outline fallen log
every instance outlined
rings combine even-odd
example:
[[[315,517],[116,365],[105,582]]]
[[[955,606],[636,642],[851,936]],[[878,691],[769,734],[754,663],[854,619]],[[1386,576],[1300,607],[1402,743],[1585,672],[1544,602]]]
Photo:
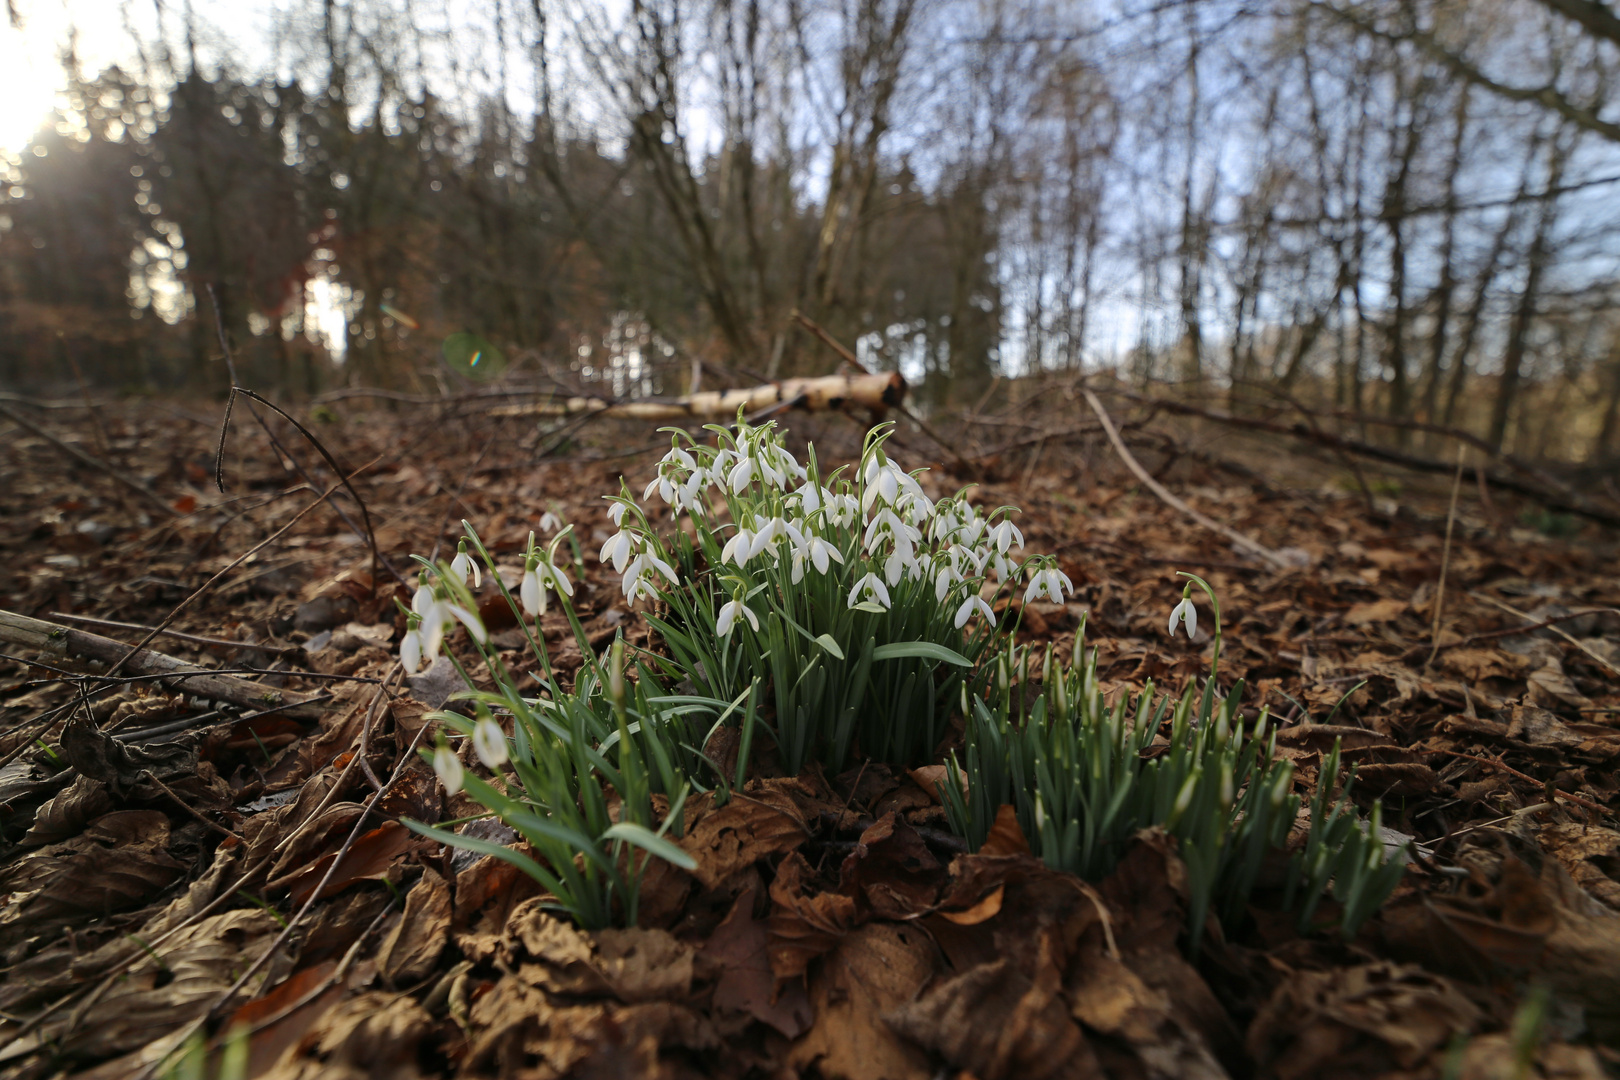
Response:
[[[527,404],[502,406],[492,409],[489,415],[499,417],[591,415],[607,418],[650,420],[681,420],[688,419],[722,421],[734,419],[740,409],[749,415],[774,406],[812,411],[823,411],[853,406],[865,408],[879,414],[902,405],[908,386],[898,373],[868,375],[838,375],[810,378],[793,378],[749,388],[726,391],[707,391],[673,399],[646,399],[615,402],[595,397],[554,398]]]
[[[232,676],[212,673],[175,657],[145,649],[123,663],[121,671],[134,676],[168,676],[158,680],[161,684],[197,697],[224,702],[252,709],[290,705],[279,710],[285,716],[307,720],[317,719],[322,711],[319,704],[265,685]],[[132,650],[129,644],[95,634],[0,610],[0,642],[41,651],[43,661],[73,656],[101,662],[109,667],[118,663]],[[254,647],[249,643],[243,643],[244,648]]]

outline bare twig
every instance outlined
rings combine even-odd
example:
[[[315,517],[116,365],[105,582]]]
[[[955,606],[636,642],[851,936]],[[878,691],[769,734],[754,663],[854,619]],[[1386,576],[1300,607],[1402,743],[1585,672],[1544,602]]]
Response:
[[[1280,556],[1251,538],[1198,512],[1172,493],[1150,475],[1126,447],[1111,418],[1095,394],[1088,387],[1081,387],[1088,404],[1099,419],[1105,432],[1116,452],[1133,474],[1161,500],[1205,528],[1229,539],[1234,545],[1260,557],[1274,568],[1286,568],[1287,564]]]
[[[1462,480],[1466,448],[1459,444],[1457,467],[1449,504],[1441,565],[1434,605],[1434,614],[1432,622],[1432,648],[1428,659],[1423,666],[1426,670],[1432,663],[1440,648],[1440,632],[1446,581],[1449,564],[1457,504]]]
[[[247,649],[277,656],[298,654],[303,651],[301,646],[280,646],[195,635],[168,629],[159,631],[161,636],[203,645]],[[49,620],[145,632],[152,631],[152,627],[140,624],[75,615],[58,612],[49,612],[44,614]]]

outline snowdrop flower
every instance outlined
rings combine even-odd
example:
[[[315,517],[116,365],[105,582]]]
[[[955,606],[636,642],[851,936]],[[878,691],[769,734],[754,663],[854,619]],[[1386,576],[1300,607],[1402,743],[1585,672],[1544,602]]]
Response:
[[[545,614],[546,608],[545,591],[541,584],[537,569],[538,558],[530,557],[520,586],[520,600],[525,613],[531,617],[537,617]]]
[[[483,764],[492,769],[497,769],[509,760],[508,746],[505,734],[499,724],[491,716],[485,716],[477,721],[471,737],[475,753]]]
[[[603,563],[611,562],[617,572],[623,575],[627,563],[630,559],[634,550],[633,534],[626,530],[621,529],[605,542],[599,554],[599,561]],[[622,504],[616,504],[622,512]]]
[[[476,562],[468,553],[466,541],[462,540],[459,546],[458,553],[452,562],[450,568],[465,585],[470,574],[472,581],[472,588],[481,588],[481,572]]]
[[[739,526],[734,534],[728,541],[722,550],[721,563],[732,562],[741,569],[751,556],[754,536],[751,531],[743,527]]]
[[[849,593],[848,606],[854,608],[858,603],[874,601],[886,609],[891,608],[891,601],[887,588],[882,580],[872,573],[868,573],[856,583]]]
[[[744,616],[755,632],[759,631],[759,622],[754,612],[745,604],[739,600],[733,599],[724,604],[717,616],[716,629],[717,636],[724,637],[729,635],[739,614]]]
[[[751,457],[743,457],[731,471],[728,477],[728,485],[732,493],[739,493],[748,485],[752,478],[754,470],[754,463]]]
[[[444,603],[441,608],[447,615],[462,623],[478,644],[482,645],[487,642],[488,634],[478,614],[453,603]]]
[[[639,595],[656,596],[656,588],[649,579],[644,578],[645,571],[652,569],[658,571],[674,586],[679,586],[679,580],[673,568],[649,550],[637,555],[625,569],[622,587],[626,600],[634,601]]]
[[[433,769],[449,794],[459,793],[464,785],[464,770],[460,761],[445,743],[440,742],[433,756]]]
[[[420,670],[423,653],[422,637],[417,627],[418,619],[413,619],[401,642],[400,649],[401,663],[408,674],[414,675]]]
[[[753,537],[746,557],[751,559],[765,551],[780,537],[787,535],[785,520],[778,518],[770,518],[765,524]]]
[[[627,504],[621,501],[615,501],[610,506],[608,512],[608,516],[613,525],[617,528],[622,529],[622,518],[627,509]],[[544,528],[544,523],[542,520],[542,528]]]
[[[804,549],[818,573],[825,575],[829,570],[831,561],[836,561],[841,565],[845,565],[845,558],[837,547],[826,542],[818,536],[811,539]]]
[[[993,628],[996,624],[996,618],[989,604],[975,593],[967,597],[957,610],[954,620],[954,624],[957,629],[961,629],[976,612],[981,614]]]
[[[564,571],[551,562],[549,555],[547,560],[541,564],[539,571],[540,583],[545,587],[557,592],[561,596],[571,597],[575,594],[570,580]]]
[[[937,602],[943,605],[954,582],[962,580],[953,565],[945,565],[939,571],[935,581],[935,593]]]
[[[1063,572],[1054,566],[1049,566],[1034,574],[1030,584],[1024,595],[1024,603],[1028,603],[1044,594],[1055,604],[1063,604],[1063,590],[1073,591],[1072,583]]]
[[[549,533],[554,532],[562,526],[562,521],[556,514],[548,510],[541,517],[539,523],[539,527],[542,532]],[[622,508],[620,512],[622,515]]]
[[[1021,533],[1008,518],[1003,518],[999,523],[989,529],[987,540],[994,545],[1000,555],[1005,555],[1010,546],[1015,546],[1019,549],[1023,549],[1024,541]]]
[[[813,481],[808,481],[792,494],[798,499],[803,516],[807,518],[814,514],[822,505],[822,494],[819,485]]]
[[[1195,637],[1197,625],[1197,611],[1189,595],[1184,595],[1183,599],[1172,610],[1169,617],[1168,628],[1169,635],[1174,637],[1178,623],[1184,619],[1187,637],[1191,640]]]

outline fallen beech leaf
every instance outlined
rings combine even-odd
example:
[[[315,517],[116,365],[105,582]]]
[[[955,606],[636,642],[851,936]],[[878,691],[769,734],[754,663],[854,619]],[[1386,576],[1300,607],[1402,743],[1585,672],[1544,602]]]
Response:
[[[1355,604],[1343,615],[1343,622],[1349,626],[1356,626],[1393,621],[1408,609],[1407,601],[1393,598],[1385,598],[1379,600]]]
[[[1019,824],[1015,808],[1010,805],[1003,805],[998,809],[996,818],[978,854],[988,856],[1019,855],[1029,854],[1031,850]]]
[[[1082,1080],[1107,1076],[1060,996],[1061,978],[1050,933],[1042,934],[1038,964],[1032,975],[1006,959],[979,966],[934,987],[920,998],[884,1014],[889,1027],[958,1068],[984,1080],[1067,1078]]]
[[[383,878],[394,861],[412,849],[430,846],[432,841],[424,841],[398,822],[391,821],[360,836],[346,854],[321,894],[323,898],[332,896],[360,880],[375,880]],[[321,882],[337,853],[333,852],[287,877],[271,883],[267,888],[287,887],[295,907],[303,905]]]
[[[796,1038],[809,1027],[812,1018],[808,996],[801,980],[788,980],[777,993],[776,981],[767,953],[769,934],[765,922],[753,917],[755,891],[751,886],[737,898],[726,918],[712,934],[702,950],[704,957],[720,967],[721,973],[715,987],[713,1000],[715,1008],[746,1013],[776,1029],[789,1039]]]
[[[260,1080],[368,1080],[373,1077],[388,1077],[392,1080],[412,1080],[420,1076],[418,1044],[431,1029],[432,1017],[409,997],[372,991],[342,1001],[324,1015],[292,1046]]]
[[[1552,853],[1577,884],[1594,897],[1611,908],[1620,909],[1620,881],[1607,868],[1620,872],[1620,831],[1600,826],[1569,823],[1542,825],[1538,837],[1542,846]]]
[[[935,804],[941,804],[941,786],[947,782],[949,770],[945,765],[930,765],[910,770],[909,774],[913,781],[928,794]],[[960,785],[963,795],[967,793],[966,773],[960,775]]]
[[[854,898],[836,893],[805,894],[806,881],[813,874],[800,852],[792,852],[780,865],[770,888],[773,909],[769,917],[770,941],[768,952],[772,969],[778,979],[789,979],[803,974],[812,960],[832,950],[857,924],[857,910]]]
[[[382,943],[377,954],[378,970],[392,985],[401,986],[426,978],[433,970],[448,940],[452,908],[448,883],[429,867],[407,895],[402,918]]]
[[[1246,1045],[1264,1074],[1283,1080],[1381,1075],[1397,1069],[1415,1069],[1458,1034],[1472,1031],[1482,1019],[1481,1011],[1449,981],[1416,967],[1379,962],[1347,969],[1293,972],[1278,986],[1251,1026]]]
[[[913,1001],[934,975],[934,946],[920,929],[874,922],[843,938],[811,981],[810,993],[815,1021],[811,1029],[792,1046],[787,1063],[803,1073],[813,1068],[829,1080],[927,1080],[932,1074],[926,1055],[884,1023],[881,1017]]]
[[[994,890],[970,908],[963,910],[937,912],[941,917],[959,926],[974,926],[997,915],[1001,910],[1005,894],[1005,885],[998,885]]]
[[[779,782],[772,785],[761,785],[744,795],[735,796],[727,805],[700,817],[678,844],[698,861],[693,874],[707,889],[714,889],[727,879],[762,858],[790,850],[800,845],[807,836],[800,811],[783,784]]]
[[[944,869],[915,830],[902,818],[890,811],[863,833],[855,850],[844,861],[840,870],[840,891],[864,901],[875,917],[899,920],[910,918],[930,910],[934,905],[945,876]]]

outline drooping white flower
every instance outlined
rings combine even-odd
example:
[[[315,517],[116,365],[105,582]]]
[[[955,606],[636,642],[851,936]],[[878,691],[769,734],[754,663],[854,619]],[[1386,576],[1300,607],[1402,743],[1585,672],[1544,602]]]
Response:
[[[434,752],[433,765],[435,772],[449,794],[459,793],[464,785],[464,768],[459,760],[446,744],[441,743]]]
[[[875,601],[886,609],[892,606],[888,590],[883,581],[873,573],[869,573],[853,585],[848,598],[848,606],[852,608],[862,602]]]
[[[739,493],[746,488],[753,476],[754,470],[754,463],[751,457],[743,457],[731,471],[728,477],[728,485],[732,493]]]
[[[476,562],[467,551],[466,542],[462,541],[459,547],[458,553],[452,561],[450,569],[458,576],[462,583],[466,584],[470,575],[473,589],[481,588],[481,572]]]
[[[993,628],[996,624],[996,618],[990,605],[976,593],[968,596],[958,608],[954,620],[954,624],[957,629],[961,629],[976,612],[982,615]]]
[[[953,582],[961,579],[953,567],[945,564],[938,572],[935,582],[935,591],[937,603],[944,604]]]
[[[718,636],[725,637],[729,635],[738,616],[742,615],[756,632],[760,631],[759,622],[754,612],[745,604],[738,600],[733,599],[722,606],[718,614],[716,624],[716,632]]]
[[[414,675],[420,670],[422,657],[422,640],[419,630],[413,627],[407,630],[401,642],[400,649],[401,663],[408,674]]]
[[[1026,604],[1045,595],[1055,604],[1064,604],[1063,593],[1066,590],[1072,593],[1073,589],[1072,583],[1063,572],[1053,565],[1034,573],[1023,599]]]
[[[1019,549],[1023,548],[1024,542],[1021,532],[1015,527],[1009,519],[1004,518],[989,529],[988,541],[994,545],[999,554],[1005,555],[1011,546],[1015,546]]]
[[[475,754],[484,765],[492,769],[497,769],[509,760],[508,746],[505,734],[499,724],[491,717],[485,716],[477,721],[471,738]]]
[[[822,505],[822,498],[820,486],[813,481],[807,481],[792,494],[798,499],[803,516],[807,518],[814,514]]]
[[[442,607],[447,614],[463,624],[467,629],[470,635],[481,645],[486,644],[488,636],[487,631],[477,613],[452,603],[446,603]]]
[[[548,510],[541,517],[539,523],[539,527],[542,532],[549,533],[553,532],[562,527],[562,521],[556,514]]]
[[[541,584],[536,566],[531,564],[526,570],[523,576],[520,589],[520,599],[525,613],[531,617],[544,616],[546,609],[545,591]]]
[[[829,570],[831,560],[843,565],[846,559],[837,547],[826,542],[818,536],[810,540],[807,546],[808,554],[818,573],[825,575]]]
[[[617,573],[624,574],[626,565],[633,554],[634,547],[633,534],[626,530],[621,529],[605,542],[599,554],[599,561],[604,563],[611,562]],[[621,508],[623,504],[615,504]]]
[[[622,585],[623,592],[627,600],[633,601],[639,596],[644,595],[649,596],[656,595],[656,588],[646,576],[646,571],[655,570],[666,578],[672,586],[679,586],[679,580],[673,567],[662,560],[649,549],[637,555],[627,567],[624,573]]]
[[[562,596],[572,597],[575,593],[570,580],[561,568],[548,561],[540,566],[541,585],[552,589]]]
[[[1190,597],[1186,596],[1171,610],[1168,623],[1168,632],[1170,636],[1174,636],[1179,622],[1184,619],[1187,637],[1191,640],[1195,637],[1197,625],[1197,611]]]
[[[740,568],[744,566],[751,556],[754,536],[751,531],[740,526],[722,549],[721,563],[731,562]]]
[[[616,501],[610,504],[608,515],[609,519],[616,528],[622,528],[622,519],[627,509],[627,505],[624,502]],[[544,522],[542,522],[542,529],[544,526]]]

